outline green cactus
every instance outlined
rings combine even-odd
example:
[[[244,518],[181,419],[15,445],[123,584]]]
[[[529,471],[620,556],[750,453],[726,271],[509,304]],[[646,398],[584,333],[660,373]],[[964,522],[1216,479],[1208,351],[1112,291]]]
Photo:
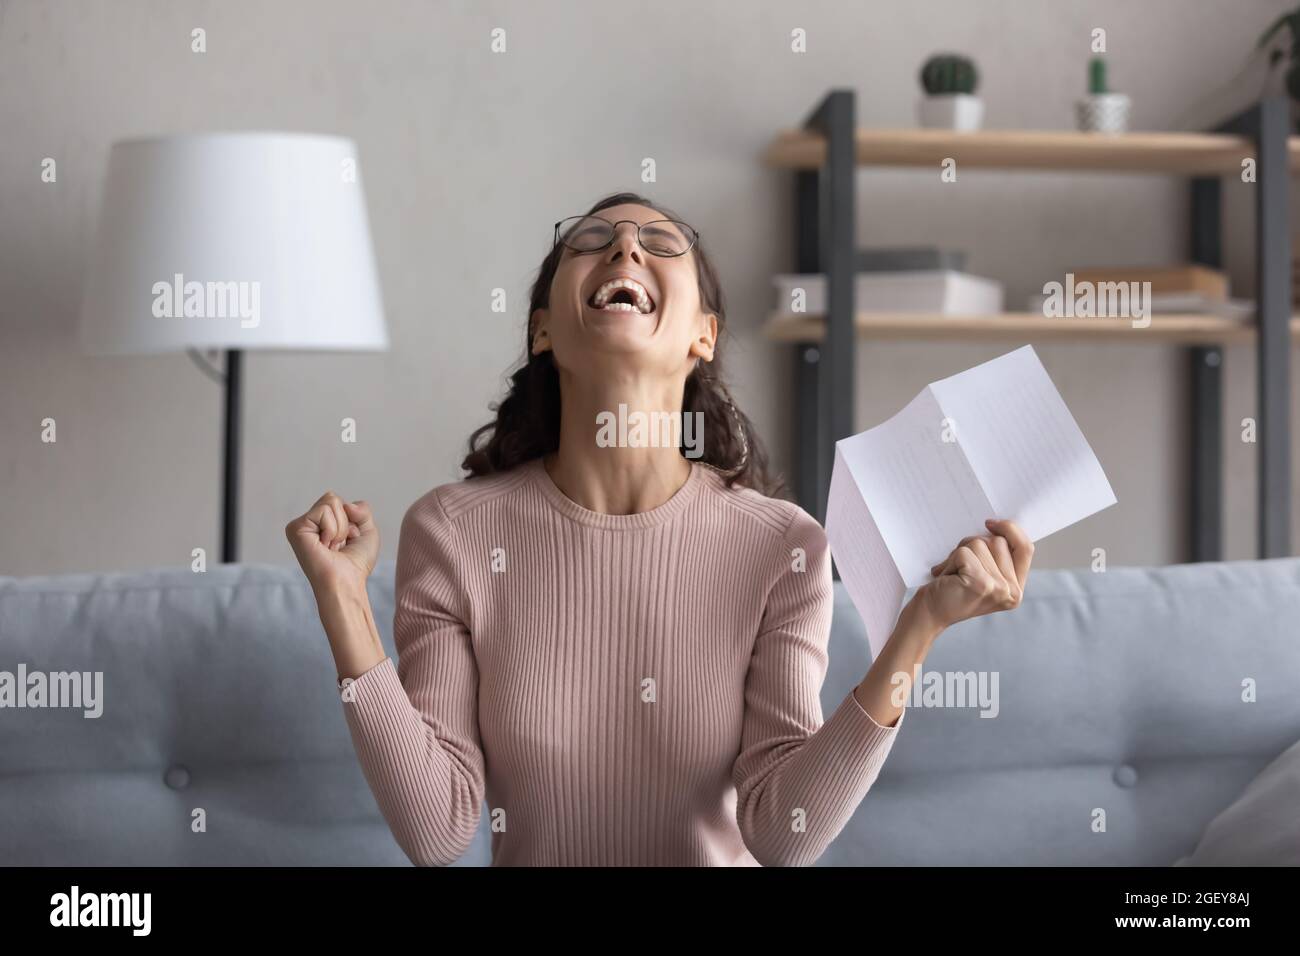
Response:
[[[973,94],[978,85],[978,72],[974,64],[969,58],[956,54],[939,54],[931,57],[924,63],[920,76],[922,86],[929,95],[961,94]]]
[[[1089,94],[1094,95],[1103,95],[1108,92],[1105,60],[1099,57],[1094,57],[1089,64]]]

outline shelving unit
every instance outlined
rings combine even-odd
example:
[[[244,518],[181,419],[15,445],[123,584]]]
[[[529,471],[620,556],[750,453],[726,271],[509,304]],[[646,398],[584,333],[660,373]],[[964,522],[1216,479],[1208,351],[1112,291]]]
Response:
[[[1174,345],[1187,348],[1191,377],[1191,510],[1188,517],[1192,561],[1222,558],[1222,347],[1253,342],[1258,356],[1259,550],[1261,558],[1290,555],[1290,349],[1300,325],[1291,308],[1291,243],[1288,219],[1289,178],[1300,169],[1300,137],[1289,136],[1289,112],[1284,98],[1268,98],[1210,132],[1133,133],[1121,135],[1035,131],[858,130],[854,92],[834,89],[798,130],[779,133],[764,154],[766,164],[795,171],[797,272],[826,275],[826,315],[775,315],[766,328],[771,339],[796,345],[796,484],[801,506],[823,521],[836,440],[853,434],[855,351],[858,339],[1104,341]],[[1188,176],[1192,220],[1188,260],[1221,269],[1221,175],[1240,175],[1243,159],[1256,160],[1256,316],[1252,322],[1201,315],[1155,315],[1147,328],[1134,328],[1127,318],[1051,318],[1029,313],[968,317],[921,314],[855,313],[856,175],[859,166],[934,167],[951,156],[960,168],[1147,173]]]

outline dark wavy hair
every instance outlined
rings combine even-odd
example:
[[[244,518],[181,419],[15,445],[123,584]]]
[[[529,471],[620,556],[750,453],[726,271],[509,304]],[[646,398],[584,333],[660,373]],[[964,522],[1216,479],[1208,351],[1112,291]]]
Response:
[[[461,465],[469,478],[501,472],[559,449],[561,400],[559,375],[551,352],[531,353],[532,314],[548,306],[552,283],[565,247],[556,242],[541,264],[530,292],[523,366],[511,375],[508,395],[489,407],[497,417],[474,431],[469,440],[469,450]],[[739,484],[770,496],[785,495],[785,484],[769,475],[768,456],[751,422],[735,404],[722,377],[721,360],[726,334],[726,317],[723,293],[714,265],[699,241],[690,254],[696,265],[702,310],[717,315],[718,337],[712,362],[699,361],[685,382],[682,406],[685,413],[702,412],[703,453],[698,460],[725,473],[727,487]],[[682,219],[673,212],[637,194],[623,191],[598,200],[587,212],[588,216],[615,205],[634,204],[649,208],[668,218]]]

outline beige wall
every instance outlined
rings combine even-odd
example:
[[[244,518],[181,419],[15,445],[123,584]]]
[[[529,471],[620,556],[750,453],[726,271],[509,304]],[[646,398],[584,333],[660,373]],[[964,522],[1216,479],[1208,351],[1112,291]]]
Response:
[[[404,507],[434,484],[454,479],[468,433],[483,420],[521,350],[526,286],[548,245],[551,223],[617,188],[641,189],[679,210],[704,232],[722,272],[735,330],[730,363],[737,394],[765,432],[778,463],[789,463],[790,355],[758,334],[771,302],[770,273],[791,268],[791,176],[761,166],[757,156],[776,130],[798,124],[831,85],[856,89],[862,125],[912,126],[918,66],[929,52],[956,47],[978,59],[989,127],[1067,128],[1084,82],[1089,30],[1107,28],[1113,86],[1135,96],[1134,126],[1151,130],[1199,126],[1250,101],[1264,82],[1253,39],[1292,0],[1099,2],[651,3],[34,2],[0,2],[0,480],[0,575],[185,565],[194,546],[218,554],[219,390],[184,357],[93,359],[77,355],[72,334],[109,143],[124,136],[210,129],[282,129],[344,133],[359,142],[393,346],[386,355],[251,354],[247,364],[243,558],[264,563],[291,561],[282,526],[327,487],[374,502],[391,557]],[[1185,254],[1185,184],[1173,178],[962,173],[957,189],[927,172],[861,172],[859,238],[863,244],[939,243],[968,249],[973,270],[1005,281],[1011,305],[1074,265],[1171,262]],[[1184,559],[1186,371],[1182,353],[1159,345],[1041,345],[1038,351],[1108,471],[1120,504],[1041,543],[1040,567],[1083,565],[1098,545],[1114,564],[1161,564]],[[864,428],[895,412],[924,384],[1001,353],[1004,345],[875,344],[862,351],[858,425]],[[1254,360],[1248,347],[1227,353],[1225,405],[1228,557],[1254,557],[1254,447],[1235,441],[1241,417],[1254,414]],[[1250,196],[1231,184],[1229,262],[1236,281],[1250,281]],[[359,443],[341,444],[337,424],[346,415],[359,421]],[[508,53],[488,53],[489,30],[507,29]],[[492,288],[508,289],[510,315],[489,310]],[[642,157],[657,159],[658,183],[638,182]],[[792,28],[807,29],[809,52],[788,52]],[[206,29],[208,52],[190,53],[190,29]],[[40,182],[42,158],[58,160],[57,184]],[[58,443],[41,443],[39,422],[57,419]]]

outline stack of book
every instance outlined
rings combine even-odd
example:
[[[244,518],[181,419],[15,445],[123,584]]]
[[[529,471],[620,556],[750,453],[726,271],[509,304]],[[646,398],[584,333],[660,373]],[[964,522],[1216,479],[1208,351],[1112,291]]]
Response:
[[[1229,297],[1228,277],[1223,271],[1200,265],[1191,264],[1178,266],[1137,268],[1119,267],[1094,268],[1074,271],[1052,281],[1063,287],[1068,298],[1072,290],[1097,289],[1121,283],[1141,293],[1144,303],[1149,296],[1150,314],[1191,314],[1216,315],[1224,318],[1247,319],[1253,313],[1254,303],[1247,300],[1234,300]],[[1050,296],[1045,288],[1044,293],[1031,296],[1028,304],[1029,312],[1041,313]]]
[[[999,282],[964,273],[965,253],[929,248],[859,249],[856,256],[855,312],[916,313],[959,315],[994,315],[1003,310],[1003,287]],[[823,316],[826,311],[826,282],[822,274],[781,274],[774,277],[778,312],[786,314],[799,312]]]

